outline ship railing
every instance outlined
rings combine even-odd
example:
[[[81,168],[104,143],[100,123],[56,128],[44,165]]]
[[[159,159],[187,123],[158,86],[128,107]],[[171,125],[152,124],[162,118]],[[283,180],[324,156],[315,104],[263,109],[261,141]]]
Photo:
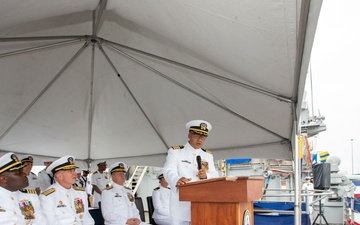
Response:
[[[302,211],[302,214],[310,214],[310,207],[311,207],[318,202],[331,196],[334,192],[330,190],[302,190],[301,197],[305,201],[301,200],[306,204],[306,211]],[[279,200],[263,200],[263,197],[264,198],[269,197],[276,197],[276,198],[281,200],[281,198],[295,198],[295,190],[293,189],[266,189],[266,194],[257,202],[279,202]],[[294,214],[294,210],[280,210],[260,209],[254,209],[254,212],[259,213],[265,213],[290,214]],[[283,192],[279,194],[272,194],[268,192]],[[309,196],[313,196],[313,201],[309,202]],[[290,202],[294,203],[294,201],[283,201],[286,202]]]
[[[355,213],[359,213],[360,212],[355,209],[355,199],[354,188],[343,194],[344,210],[344,218],[348,223],[349,224],[355,224]]]

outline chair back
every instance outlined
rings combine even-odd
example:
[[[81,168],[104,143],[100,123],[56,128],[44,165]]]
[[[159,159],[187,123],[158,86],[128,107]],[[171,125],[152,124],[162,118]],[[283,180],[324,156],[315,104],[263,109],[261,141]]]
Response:
[[[152,200],[152,196],[148,196],[147,199],[148,210],[149,220],[150,224],[155,225],[157,225],[152,217],[154,210],[153,202]]]
[[[93,208],[89,209],[89,212],[92,217],[93,217],[95,224],[96,225],[103,225],[104,223],[104,219],[102,215],[101,208],[101,202],[99,202],[99,208]]]
[[[141,221],[145,222],[145,216],[143,204],[142,199],[141,197],[135,197],[135,203],[139,212],[141,220]]]

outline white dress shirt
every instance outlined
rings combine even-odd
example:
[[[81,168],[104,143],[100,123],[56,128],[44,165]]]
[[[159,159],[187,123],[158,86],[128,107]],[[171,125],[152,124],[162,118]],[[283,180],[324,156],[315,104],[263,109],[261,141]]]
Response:
[[[26,188],[25,186],[25,189],[35,190],[38,186],[39,188],[37,176],[33,173],[32,172],[27,176],[29,184]]]
[[[100,173],[98,170],[91,175],[91,183],[92,185],[96,185],[101,191],[103,191],[109,183],[110,181],[108,173],[104,171],[103,173]],[[101,201],[101,195],[95,191],[94,192],[94,207],[99,207],[98,204],[99,201]]]
[[[51,186],[51,177],[46,172],[46,168],[42,169],[44,170],[39,171],[37,179],[38,187],[40,187],[41,191],[45,191],[47,189]]]
[[[41,205],[42,210],[47,220],[47,224],[52,225],[93,225],[94,221],[89,212],[88,209],[87,195],[84,189],[78,190],[78,188],[74,187],[67,189],[63,187],[56,182],[40,195]]]
[[[3,225],[42,225],[46,224],[45,219],[40,209],[40,204],[37,193],[33,191],[29,194],[26,190],[20,191],[12,192],[0,187],[0,224]]]
[[[191,221],[191,207],[190,202],[179,201],[179,197],[178,188],[176,187],[177,181],[182,177],[189,178],[193,179],[189,182],[199,181],[199,179],[196,175],[198,174],[198,168],[196,158],[199,154],[202,160],[202,164],[207,164],[208,171],[207,172],[207,179],[219,177],[219,173],[217,172],[215,168],[212,154],[202,149],[195,149],[187,142],[182,149],[176,149],[170,148],[167,155],[166,162],[163,169],[163,174],[171,189],[170,200],[170,213],[172,217],[178,220],[185,221]]]
[[[105,225],[125,225],[127,220],[131,218],[137,218],[141,220],[139,213],[139,211],[136,206],[135,201],[132,190],[121,185],[113,183],[111,187],[103,190],[101,197],[101,210],[105,221]],[[148,224],[143,222],[140,224]]]
[[[170,190],[169,188],[165,188],[162,186],[159,187],[154,189],[153,193],[152,194],[152,199],[154,207],[154,212],[152,216],[152,217],[158,225],[171,225],[171,220],[169,206],[170,208]]]

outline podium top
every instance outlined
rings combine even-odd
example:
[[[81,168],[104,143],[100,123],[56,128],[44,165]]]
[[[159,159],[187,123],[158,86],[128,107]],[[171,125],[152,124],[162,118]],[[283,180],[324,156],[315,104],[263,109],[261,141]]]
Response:
[[[203,202],[250,202],[261,198],[263,193],[264,179],[263,177],[219,177],[221,178],[216,178],[192,182],[179,186],[179,197],[180,201]]]

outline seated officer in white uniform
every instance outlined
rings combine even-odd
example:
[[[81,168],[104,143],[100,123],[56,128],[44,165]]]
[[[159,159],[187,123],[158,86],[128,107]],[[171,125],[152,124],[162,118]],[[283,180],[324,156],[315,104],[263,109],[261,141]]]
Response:
[[[171,220],[169,208],[170,204],[170,189],[167,182],[164,177],[162,173],[158,176],[158,178],[160,183],[160,187],[155,188],[153,192],[152,193],[152,199],[154,207],[154,212],[152,217],[156,223],[158,225],[171,225]]]
[[[135,198],[131,189],[123,186],[126,180],[126,175],[127,167],[125,163],[120,162],[116,162],[110,166],[109,170],[113,182],[110,187],[105,188],[102,192],[101,199],[101,208],[102,214],[105,220],[105,225],[122,225],[124,224],[131,225],[148,224],[141,221],[139,213],[135,203]]]
[[[46,170],[47,173],[55,178],[56,182],[52,185],[40,195],[41,204],[41,208],[47,220],[47,224],[52,225],[93,225],[94,221],[89,212],[88,209],[87,195],[84,189],[72,186],[76,181],[76,175],[75,170],[76,166],[74,157],[70,156],[64,156],[52,163]]]
[[[29,185],[27,177],[23,170],[24,166],[14,153],[7,153],[0,158],[0,224],[3,225],[23,224],[40,225],[46,224],[45,218],[41,212],[39,200],[35,190],[21,189]]]
[[[76,168],[75,170],[76,176],[76,180],[75,184],[72,185],[79,187],[80,187],[85,189],[86,185],[86,181],[85,183],[83,179],[81,179],[81,175],[82,169],[80,168]]]
[[[184,145],[170,147],[163,170],[164,176],[171,189],[170,200],[170,212],[172,220],[172,225],[189,225],[191,221],[191,203],[189,202],[179,201],[178,186],[185,184],[189,182],[198,181],[204,179],[216,178],[220,175],[216,170],[214,164],[213,157],[210,151],[202,148],[204,144],[209,132],[213,128],[209,122],[202,120],[194,120],[189,122],[185,125],[188,130],[188,142]],[[198,166],[197,161],[198,157],[200,161]]]
[[[28,189],[35,190],[36,190],[39,195],[40,193],[40,188],[38,184],[38,182],[37,175],[32,172],[31,171],[33,167],[33,157],[30,155],[27,156],[21,159],[22,165],[23,163],[25,167],[23,169],[24,173],[27,175],[29,184],[26,188]]]

